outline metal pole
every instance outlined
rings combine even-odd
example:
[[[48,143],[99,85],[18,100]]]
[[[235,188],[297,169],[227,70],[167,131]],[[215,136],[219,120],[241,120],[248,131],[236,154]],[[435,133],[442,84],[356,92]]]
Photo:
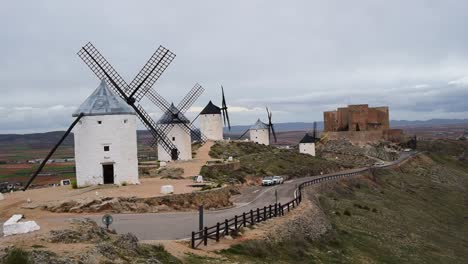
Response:
[[[40,173],[47,162],[57,149],[62,143],[69,134],[73,128],[83,116],[85,114],[81,113],[80,113],[73,123],[72,123],[68,129],[56,145],[55,145],[42,162],[39,167],[36,171],[31,177],[23,189],[23,191],[26,191],[29,186],[39,173]]]
[[[204,222],[203,224],[204,220],[204,209],[203,205],[200,205],[199,208],[199,229],[200,231],[203,230]]]

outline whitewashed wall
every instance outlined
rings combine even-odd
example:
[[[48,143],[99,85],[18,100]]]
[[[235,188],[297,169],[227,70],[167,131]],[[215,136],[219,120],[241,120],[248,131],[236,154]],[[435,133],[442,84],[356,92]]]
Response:
[[[252,130],[252,128],[249,132],[250,136],[250,141],[252,141],[261,144],[268,145],[270,144],[269,139],[269,130],[267,129],[260,129]]]
[[[200,128],[201,133],[206,136],[209,140],[214,140],[214,141],[223,139],[223,123],[221,114],[209,114],[205,115],[201,115],[199,116]]]
[[[114,184],[121,184],[125,182],[131,184],[139,183],[138,172],[137,146],[136,125],[136,115],[103,115],[101,116],[84,116],[74,128],[75,151],[75,155],[77,182],[78,186],[82,186],[103,184],[103,164],[114,164]],[[109,152],[104,151],[104,146],[109,146]],[[98,121],[103,122],[98,125]]]
[[[314,156],[316,156],[315,147],[315,143],[300,143],[299,146],[299,152],[301,153],[308,154]]]
[[[179,160],[192,160],[191,137],[186,131],[185,132],[181,126],[176,124],[177,125],[171,125],[172,127],[168,134],[167,138],[172,141],[172,143],[176,146],[180,153],[179,156]],[[163,147],[158,143],[158,159],[161,161],[172,161],[170,153],[167,153]]]

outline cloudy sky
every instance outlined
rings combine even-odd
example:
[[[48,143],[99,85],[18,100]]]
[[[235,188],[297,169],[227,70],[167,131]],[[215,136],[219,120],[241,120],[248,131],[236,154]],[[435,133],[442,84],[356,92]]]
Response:
[[[342,105],[364,103],[390,106],[392,119],[468,118],[468,37],[467,1],[405,0],[311,1],[97,1],[2,1],[0,12],[0,133],[24,133],[65,129],[72,120],[71,114],[100,83],[75,53],[90,40],[129,83],[159,45],[163,45],[178,55],[154,87],[169,100],[177,103],[197,81],[204,87],[205,91],[188,115],[193,117],[210,99],[220,104],[220,85],[224,85],[233,124],[251,124],[259,117],[266,119],[265,106],[272,108],[275,122],[322,120],[322,112]],[[161,113],[147,101],[144,106],[157,118]]]

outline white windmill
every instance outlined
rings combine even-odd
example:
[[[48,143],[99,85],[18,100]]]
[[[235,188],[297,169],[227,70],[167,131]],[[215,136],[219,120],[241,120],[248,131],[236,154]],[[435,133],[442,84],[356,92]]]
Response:
[[[215,105],[210,100],[205,108],[201,111],[199,115],[200,125],[200,129],[201,133],[207,137],[207,139],[215,141],[219,140],[223,140],[223,119],[224,121],[224,125],[228,124],[227,125],[230,131],[230,122],[227,110],[226,99],[225,101],[224,90],[221,85],[222,93],[222,104],[221,108]]]
[[[277,143],[277,139],[276,135],[272,121],[272,113],[267,107],[266,109],[269,122],[268,124],[264,123],[259,119],[257,120],[255,124],[251,126],[248,130],[243,133],[239,138],[240,140],[248,131],[249,133],[249,137],[250,141],[260,144],[266,145],[270,145],[270,133],[273,135],[275,143],[276,141]]]
[[[299,143],[299,152],[302,153],[307,154],[312,156],[316,156],[315,146],[316,142],[318,142],[319,139],[317,137],[317,131],[316,122],[314,122],[314,127],[313,134],[311,137],[307,132],[305,135],[301,140]]]
[[[138,174],[137,144],[136,129],[136,115],[133,109],[110,89],[103,79],[97,88],[80,106],[73,114],[74,118],[83,115],[74,128],[75,156],[77,185],[82,186],[102,184],[121,184],[124,182],[132,184],[139,183]]]
[[[169,108],[162,116],[157,123],[161,129],[169,129],[167,136],[170,141],[177,147],[169,153],[158,143],[158,159],[162,161],[181,160],[192,160],[191,139],[191,133],[187,133],[184,128],[188,124],[191,122],[183,115],[180,112],[172,103]]]
[[[195,85],[186,95],[176,107],[173,103],[169,104],[161,95],[156,92],[147,93],[147,97],[164,112],[163,116],[158,120],[157,125],[158,129],[166,136],[175,147],[169,150],[160,144],[163,142],[157,142],[158,146],[158,159],[162,161],[181,160],[192,160],[192,137],[196,141],[203,143],[208,139],[194,127],[191,121],[185,117],[185,113],[203,92],[204,88],[198,84]]]

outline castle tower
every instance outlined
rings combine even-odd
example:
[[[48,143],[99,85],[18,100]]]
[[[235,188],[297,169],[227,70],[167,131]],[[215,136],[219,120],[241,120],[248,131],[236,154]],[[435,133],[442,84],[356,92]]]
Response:
[[[209,140],[213,140],[215,141],[219,140],[223,140],[223,123],[221,115],[221,108],[213,104],[211,100],[207,105],[200,113],[199,119],[200,121],[200,130],[202,134],[206,136]]]
[[[137,146],[136,125],[136,118],[134,110],[129,106],[107,86],[106,81],[101,81],[100,85],[96,89],[80,106],[72,115],[77,116],[81,113],[85,114],[74,128],[75,155],[77,184],[79,187],[91,185],[104,184],[120,184],[124,183],[135,184],[139,183],[138,172]]]
[[[168,131],[167,138],[172,141],[172,142],[176,148],[169,153],[158,143],[158,158],[160,161],[183,160],[192,160],[191,134],[184,130],[184,123],[189,125],[190,121],[182,115],[172,103],[171,106],[162,116],[157,123],[159,127],[163,130],[167,129]]]
[[[260,144],[269,145],[270,143],[269,128],[268,124],[263,123],[259,118],[254,125],[249,128],[249,131],[250,141]]]
[[[316,156],[315,147],[315,143],[316,139],[308,134],[306,133],[304,137],[302,139],[299,144],[299,152],[302,153],[307,154],[312,156]]]

